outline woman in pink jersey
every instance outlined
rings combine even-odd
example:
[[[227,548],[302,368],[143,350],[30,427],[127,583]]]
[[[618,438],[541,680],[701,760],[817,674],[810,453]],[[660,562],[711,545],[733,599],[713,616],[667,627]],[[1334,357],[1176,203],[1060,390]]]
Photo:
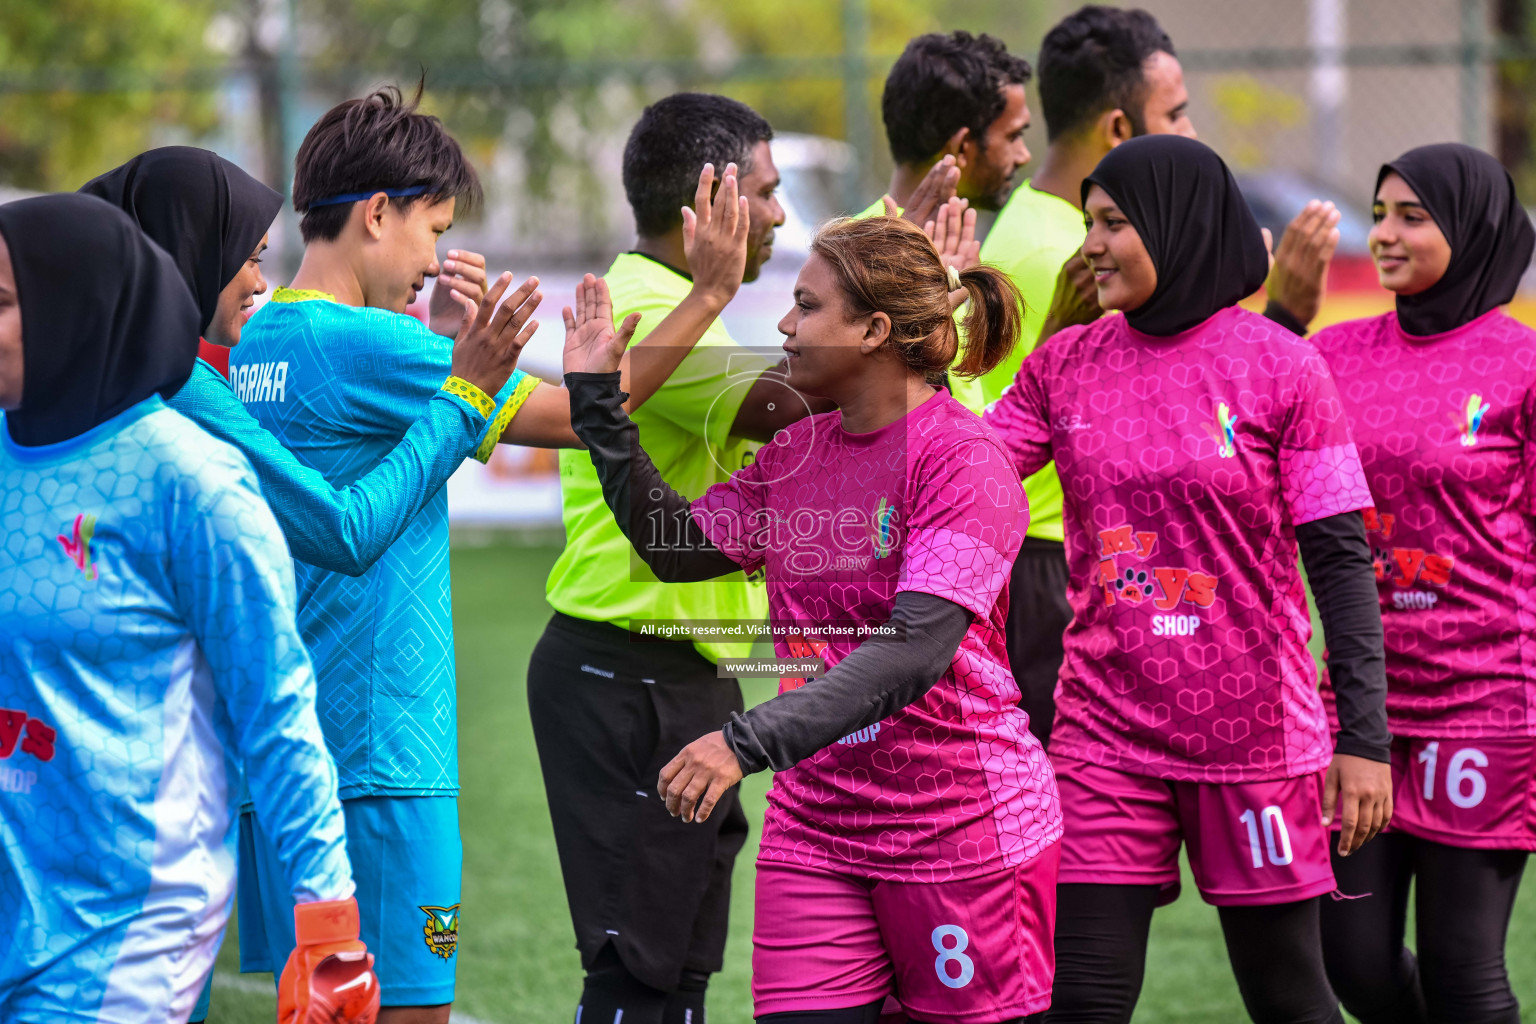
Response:
[[[661,773],[660,793],[673,813],[702,821],[725,790],[753,771],[775,769],[758,866],[754,947],[754,1012],[764,1024],[873,1024],[891,994],[914,1022],[1010,1022],[1044,1009],[1050,998],[1059,808],[1051,769],[1020,708],[1003,641],[1006,578],[1028,522],[1019,478],[998,439],[933,381],[953,362],[959,341],[950,315],[950,288],[966,291],[968,349],[960,372],[978,375],[1004,357],[1019,333],[1018,293],[1000,272],[980,266],[953,276],[923,232],[899,219],[879,217],[833,224],[819,233],[796,285],[796,306],[782,321],[790,386],[837,403],[837,411],[803,419],[760,450],[756,462],[690,504],[664,486],[623,411],[615,373],[567,373],[575,427],[588,445],[619,525],[659,577],[673,581],[706,579],[744,569],[765,571],[776,652],[827,665],[781,684],[781,694],[686,747]]]
[[[1513,298],[1536,240],[1508,173],[1493,157],[1466,146],[1445,143],[1412,150],[1379,170],[1370,243],[1382,285],[1396,293],[1396,311],[1328,328],[1313,338],[1336,378],[1377,506],[1367,520],[1375,553],[1385,634],[1395,807],[1392,829],[1361,856],[1334,863],[1341,891],[1358,897],[1324,907],[1327,967],[1348,1010],[1364,1022],[1517,1022],[1521,1015],[1505,969],[1504,940],[1528,851],[1536,848],[1536,523],[1536,333],[1497,308]],[[1403,945],[1410,880],[1416,892],[1417,958]]]
[[[1249,1014],[1260,1023],[1343,1021],[1324,971],[1318,935],[1318,897],[1334,890],[1325,823],[1336,812],[1344,824],[1341,849],[1350,853],[1386,823],[1390,798],[1380,627],[1362,514],[1372,503],[1327,367],[1310,344],[1235,303],[1262,285],[1268,265],[1262,234],[1220,157],[1197,141],[1168,135],[1133,139],[1109,153],[1082,185],[1088,232],[1082,253],[1095,272],[1101,306],[1126,313],[1057,334],[1025,360],[1012,387],[987,414],[1025,477],[1054,459],[1063,484],[1072,623],[1066,634],[1050,757],[1058,773],[1065,823],[1058,903],[1056,992],[1047,1022],[1128,1022],[1139,994],[1152,910],[1177,896],[1181,840],[1203,898],[1218,907],[1232,965]],[[1322,613],[1346,725],[1333,745],[1319,694],[1297,546]]]

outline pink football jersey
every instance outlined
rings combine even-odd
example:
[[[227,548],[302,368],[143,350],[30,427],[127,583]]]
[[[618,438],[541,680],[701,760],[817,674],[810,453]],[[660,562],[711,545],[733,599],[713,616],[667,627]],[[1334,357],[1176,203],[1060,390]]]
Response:
[[[1532,524],[1536,439],[1536,332],[1495,309],[1455,331],[1429,337],[1407,336],[1392,313],[1326,328],[1313,339],[1334,373],[1377,506],[1366,522],[1375,555],[1386,641],[1389,726],[1395,734],[1443,738],[1536,735],[1536,530]]]
[[[1005,449],[981,421],[943,391],[904,418],[878,431],[855,435],[842,429],[838,412],[802,419],[759,452],[756,462],[695,501],[692,512],[713,543],[749,570],[765,569],[775,647],[780,656],[819,656],[832,667],[889,620],[898,591],[922,591],[961,605],[975,615],[948,671],[925,696],[883,721],[857,731],[775,777],[759,855],[765,859],[845,870],[877,879],[935,881],[970,876],[1025,862],[1060,836],[1060,814],[1053,773],[1021,710],[1004,642],[1007,580],[1028,521],[1022,488]],[[781,689],[804,684],[804,680],[784,680]]]
[[[1312,345],[1254,313],[1232,306],[1182,334],[1164,337],[1140,334],[1119,315],[1057,334],[1029,357],[986,419],[1012,451],[1018,473],[1028,475],[1054,459],[1063,486],[1072,622],[1066,635],[1051,750],[1103,767],[1171,779],[1226,783],[1294,777],[1323,768],[1332,754],[1309,641],[1310,625],[1294,534],[1295,525],[1372,505],[1328,367]]]

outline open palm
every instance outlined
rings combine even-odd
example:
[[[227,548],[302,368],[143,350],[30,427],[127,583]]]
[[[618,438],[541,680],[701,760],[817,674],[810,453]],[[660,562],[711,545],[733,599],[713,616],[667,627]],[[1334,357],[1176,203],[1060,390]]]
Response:
[[[577,287],[574,307],[565,307],[563,311],[566,333],[563,355],[563,372],[611,372],[619,369],[622,358],[634,334],[640,319],[639,313],[629,315],[616,330],[614,323],[611,298],[605,281],[588,273]]]

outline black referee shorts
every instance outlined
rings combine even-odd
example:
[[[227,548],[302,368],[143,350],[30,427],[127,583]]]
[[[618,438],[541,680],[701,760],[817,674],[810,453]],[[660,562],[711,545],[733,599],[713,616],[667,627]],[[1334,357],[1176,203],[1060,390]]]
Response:
[[[1068,568],[1063,542],[1026,537],[1012,571],[1009,588],[1010,600],[1006,637],[1011,669],[1021,692],[1020,706],[1029,714],[1030,730],[1047,747],[1052,729],[1055,709],[1054,692],[1064,655],[1063,638],[1073,614],[1067,599]]]
[[[556,613],[533,651],[526,680],[530,710],[567,896],[583,965],[588,970],[605,944],[612,942],[626,969],[644,984],[663,990],[674,990],[684,969],[712,973],[721,970],[727,933],[731,872],[749,829],[735,787],[722,798],[707,822],[690,824],[669,815],[657,791],[659,770],[688,743],[723,726],[744,704],[737,680],[716,678],[716,668],[685,641],[640,641],[618,627]]]

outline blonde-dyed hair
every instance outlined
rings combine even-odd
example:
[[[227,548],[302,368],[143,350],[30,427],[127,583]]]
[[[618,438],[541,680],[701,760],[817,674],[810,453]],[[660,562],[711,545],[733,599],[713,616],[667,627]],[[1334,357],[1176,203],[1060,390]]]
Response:
[[[981,376],[1000,363],[1020,340],[1022,302],[1017,288],[1003,272],[982,264],[959,274],[959,283],[970,295],[963,321],[967,348],[958,366],[954,365],[960,342],[949,301],[950,275],[930,239],[919,227],[903,219],[883,216],[832,221],[817,232],[809,249],[833,266],[852,319],[883,311],[891,319],[890,345],[911,371],[934,381],[947,371],[970,378]]]

